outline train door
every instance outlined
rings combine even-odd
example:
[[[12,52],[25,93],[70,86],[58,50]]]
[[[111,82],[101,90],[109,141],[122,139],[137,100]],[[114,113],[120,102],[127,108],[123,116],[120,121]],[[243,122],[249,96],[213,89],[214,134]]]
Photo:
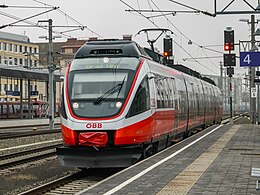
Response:
[[[174,114],[174,129],[175,135],[177,130],[179,118],[179,106],[178,95],[177,91],[176,82],[174,78],[171,78],[170,82],[171,81],[172,90],[173,98],[173,106],[175,111]]]
[[[178,125],[177,133],[179,134],[183,133],[187,130],[188,114],[188,98],[187,94],[186,85],[184,79],[181,80],[179,79],[176,80],[176,85],[178,93],[179,109],[179,113],[178,111],[179,116]]]
[[[213,107],[214,105],[213,110],[214,114],[213,112],[214,119],[213,119],[215,123],[217,120],[217,114],[218,110],[217,110],[219,107],[216,96],[216,94],[213,86],[212,88],[212,94],[213,98],[212,96],[213,102]]]
[[[152,73],[148,73],[148,80],[150,91],[150,106],[152,119],[150,124],[150,128],[152,133],[152,137],[156,136],[155,135],[155,131],[156,119],[155,115],[156,107],[156,94],[155,79],[155,75]]]
[[[191,87],[192,91],[191,94],[192,92],[192,103],[191,101],[192,105],[191,108],[191,112],[193,116],[193,121],[192,125],[193,124],[192,128],[194,128],[197,124],[197,104],[196,106],[197,100],[196,94],[195,90],[196,92],[195,88],[194,83],[191,83]]]

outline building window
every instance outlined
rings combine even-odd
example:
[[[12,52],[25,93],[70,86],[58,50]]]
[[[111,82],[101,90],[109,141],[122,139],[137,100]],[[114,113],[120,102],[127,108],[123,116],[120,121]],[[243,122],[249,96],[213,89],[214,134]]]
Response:
[[[2,57],[0,55],[0,65],[2,65]],[[0,90],[1,90],[1,89],[0,88]]]
[[[5,51],[7,51],[7,43],[3,43],[4,52]]]
[[[34,53],[37,54],[38,52],[37,53],[37,48],[34,48]]]
[[[27,46],[24,46],[24,52],[27,52]]]
[[[13,65],[13,61],[12,57],[9,57],[9,65]]]
[[[23,53],[23,46],[21,45],[20,44],[19,49],[20,53]]]
[[[37,60],[34,60],[34,67],[37,67]]]
[[[21,67],[23,64],[23,59],[19,59],[19,63]]]
[[[4,84],[4,91],[7,91],[8,89],[8,88],[7,84]]]
[[[18,47],[15,43],[14,48],[14,50],[17,54],[18,50]]]
[[[29,48],[29,53],[32,54],[32,47]]]
[[[10,86],[9,89],[11,92],[12,90],[12,86],[13,88],[12,84],[8,85]]]
[[[7,57],[4,57],[4,65],[7,65],[8,64],[8,60]]]
[[[0,41],[0,50],[2,50],[2,43]]]
[[[16,58],[14,58],[14,65],[18,65],[18,59]]]
[[[9,44],[9,51],[12,52],[13,50],[13,45],[11,44]]]
[[[18,84],[14,85],[14,91],[18,91],[18,85],[16,85]]]

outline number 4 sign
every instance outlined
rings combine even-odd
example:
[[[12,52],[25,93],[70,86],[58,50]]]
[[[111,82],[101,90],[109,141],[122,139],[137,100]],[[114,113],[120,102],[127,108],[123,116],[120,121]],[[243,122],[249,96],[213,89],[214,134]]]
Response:
[[[240,67],[258,66],[260,66],[260,52],[240,52]]]

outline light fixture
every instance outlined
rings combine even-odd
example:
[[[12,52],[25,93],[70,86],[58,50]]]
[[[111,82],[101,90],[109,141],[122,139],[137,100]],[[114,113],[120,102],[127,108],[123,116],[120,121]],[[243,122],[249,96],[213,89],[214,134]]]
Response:
[[[260,4],[258,4],[258,5],[255,9],[256,11],[260,11]]]
[[[245,22],[249,23],[249,19],[239,19],[240,22]]]
[[[254,34],[256,36],[260,36],[260,28],[258,28]]]

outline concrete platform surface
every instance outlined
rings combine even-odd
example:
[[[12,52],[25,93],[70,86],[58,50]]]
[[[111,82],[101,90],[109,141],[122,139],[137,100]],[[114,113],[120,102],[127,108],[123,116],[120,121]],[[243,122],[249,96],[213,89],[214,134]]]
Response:
[[[160,153],[128,168],[109,178],[77,194],[103,194],[107,195],[112,194],[122,194],[126,195],[147,194],[147,195],[154,194],[162,195],[171,194],[183,194],[198,195],[221,194],[225,195],[260,194],[260,191],[256,191],[256,182],[257,178],[251,176],[251,168],[260,168],[260,126],[248,124],[250,125],[216,125],[198,133],[191,137],[179,143],[174,145]]]

